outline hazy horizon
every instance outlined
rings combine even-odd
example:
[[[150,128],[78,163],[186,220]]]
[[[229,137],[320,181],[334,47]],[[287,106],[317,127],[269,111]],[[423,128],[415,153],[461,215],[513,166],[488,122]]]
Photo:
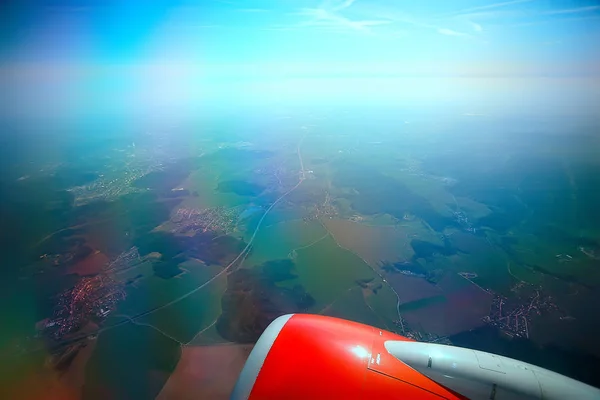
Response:
[[[494,2],[468,1],[428,4],[413,2],[342,0],[274,2],[265,0],[154,2],[150,6],[140,2],[65,1],[50,0],[31,3],[11,2],[3,4],[0,50],[0,88],[6,95],[0,107],[0,116],[38,113],[52,115],[110,112],[139,113],[182,108],[192,109],[200,104],[327,103],[457,105],[466,113],[498,113],[549,112],[591,116],[600,97],[600,54],[593,49],[600,39],[600,6],[592,2],[520,0]]]

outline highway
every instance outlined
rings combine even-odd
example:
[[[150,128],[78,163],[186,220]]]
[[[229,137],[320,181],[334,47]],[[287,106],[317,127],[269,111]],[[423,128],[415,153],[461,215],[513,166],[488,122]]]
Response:
[[[269,206],[259,221],[250,239],[244,249],[221,271],[203,284],[163,305],[153,308],[133,316],[122,316],[126,318],[125,320],[98,330],[94,334],[99,334],[106,331],[128,323],[134,323],[138,319],[147,316],[177,303],[197,292],[228,272],[235,264],[242,257],[248,252],[264,220],[271,210],[287,196],[299,187],[305,179],[305,175],[302,156],[300,150],[303,141],[306,136],[306,133],[298,142],[296,151],[299,159],[300,167],[299,179],[297,184],[284,193]],[[81,336],[76,336],[57,343],[57,345],[64,344],[77,341],[86,336],[90,336],[89,332]],[[161,330],[148,324],[142,324],[151,327],[163,333]],[[167,335],[165,335],[174,340],[179,341]]]
[[[184,299],[197,292],[211,283],[230,270],[233,266],[250,248],[264,220],[270,211],[282,200],[301,185],[301,184],[305,179],[302,156],[301,157],[300,147],[306,135],[300,140],[297,146],[297,152],[301,166],[300,177],[298,183],[274,201],[271,205],[265,212],[259,221],[256,228],[253,233],[253,234],[245,247],[234,260],[229,263],[223,270],[201,285],[187,293],[165,304],[142,313],[129,319],[133,321],[136,319],[143,317],[168,307]]]

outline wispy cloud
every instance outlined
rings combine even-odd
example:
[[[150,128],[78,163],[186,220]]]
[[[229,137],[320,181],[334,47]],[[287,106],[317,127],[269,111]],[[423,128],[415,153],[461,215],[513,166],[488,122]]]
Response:
[[[587,6],[585,7],[574,8],[568,9],[550,10],[545,12],[542,14],[549,15],[572,14],[581,13],[586,13],[600,10],[600,6]]]
[[[483,27],[479,24],[471,21],[469,21],[475,32],[481,32],[483,31]]]
[[[509,6],[511,6],[531,2],[535,0],[514,0],[510,1],[502,2],[492,4],[464,9],[454,12],[453,14],[457,15],[474,13],[475,12],[491,10],[499,8],[503,8]]]
[[[575,14],[580,14],[584,18],[596,17],[595,12],[600,11],[600,6],[587,6],[563,9],[536,9],[528,8],[510,7],[525,3],[531,3],[536,0],[514,0],[489,5],[464,9],[455,12],[448,15],[463,20],[468,20],[476,31],[479,31],[475,25],[482,26],[473,20],[500,20],[510,18],[533,19],[530,21],[526,21],[516,24],[517,26],[535,25],[549,22],[567,20],[565,19],[558,19],[534,20],[543,16],[555,16]],[[515,27],[515,23],[510,25]]]
[[[394,22],[405,24],[415,27],[429,30],[445,36],[466,37],[472,38],[473,36],[467,33],[448,28],[449,27],[443,26],[447,21],[444,19],[435,19],[432,23],[430,20],[417,18],[403,13],[398,13],[390,12],[386,15]]]
[[[344,1],[336,6],[335,5],[332,9],[335,11],[340,11],[346,9],[352,5],[356,0],[346,0]]]
[[[312,18],[299,24],[302,26],[317,26],[334,29],[347,29],[361,31],[367,33],[371,33],[371,27],[390,24],[392,21],[384,19],[366,20],[354,20],[342,15],[342,11],[346,10],[354,4],[356,0],[347,0],[331,4],[327,2],[316,8],[302,8],[296,15],[302,15]]]
[[[600,20],[600,15],[590,15],[585,15],[578,17],[571,17],[555,19],[553,18],[539,19],[537,20],[518,23],[507,25],[513,27],[523,27],[540,25],[549,24],[555,24],[558,22],[564,23],[565,22],[574,22],[594,20]]]
[[[431,31],[444,36],[471,37],[471,35],[445,26],[443,20],[420,19],[391,8],[380,8],[365,0],[360,2],[356,0],[332,1],[326,1],[316,8],[304,8],[294,14],[310,17],[308,21],[301,22],[300,26],[316,26],[327,29],[338,30],[342,29],[359,31],[371,34],[384,32],[373,28],[385,25],[406,25]],[[406,37],[406,30],[401,31],[401,35],[395,34],[396,28],[386,28],[383,37]],[[472,23],[474,32],[480,32],[484,29],[478,24]],[[357,15],[364,17],[361,19],[355,19]],[[352,15],[352,18],[347,15]]]
[[[300,24],[303,26],[318,26],[335,29],[344,28],[361,31],[368,33],[371,33],[370,27],[389,24],[392,21],[378,20],[351,20],[342,16],[333,14],[324,14],[320,12],[322,10],[314,10],[317,12],[311,12],[311,10],[306,10],[306,15],[310,15],[316,17],[313,19]]]

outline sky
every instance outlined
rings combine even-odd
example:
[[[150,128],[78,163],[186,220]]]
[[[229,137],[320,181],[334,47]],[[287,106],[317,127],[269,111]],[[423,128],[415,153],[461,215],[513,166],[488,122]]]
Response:
[[[521,0],[493,1],[471,0],[441,1],[407,0],[198,0],[194,1],[136,0],[49,0],[45,1],[17,0],[2,2],[0,13],[0,85],[22,100],[31,96],[35,86],[47,93],[60,91],[60,84],[79,90],[84,86],[96,93],[152,85],[152,95],[178,96],[198,82],[275,79],[361,77],[459,77],[476,78],[539,77],[590,78],[600,76],[600,2],[567,0]]]
[[[262,0],[137,1],[133,0],[109,1],[24,1],[4,2],[0,53],[3,65],[41,63],[64,66],[157,65],[208,70],[234,74],[278,73],[329,74],[403,74],[418,73],[478,75],[545,74],[575,75],[599,73],[600,53],[593,48],[600,40],[600,2],[563,0],[454,1],[390,0]]]

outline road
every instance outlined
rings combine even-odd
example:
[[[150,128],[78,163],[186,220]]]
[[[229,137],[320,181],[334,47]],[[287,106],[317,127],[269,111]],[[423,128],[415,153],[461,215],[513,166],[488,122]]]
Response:
[[[400,306],[401,302],[400,297],[397,292],[393,287],[378,270],[358,254],[352,250],[342,246],[333,233],[329,230],[324,222],[320,218],[319,221],[323,227],[334,240],[337,246],[353,254],[362,260],[374,273],[378,275],[384,284],[387,285],[396,296],[397,300],[396,310],[398,315],[399,320],[402,326],[403,334],[404,332],[404,326],[402,321],[402,317],[400,311]]]
[[[210,279],[199,286],[169,302],[136,315],[132,316],[125,316],[125,320],[109,326],[100,329],[94,333],[99,334],[106,331],[128,323],[134,323],[138,319],[147,316],[177,303],[197,292],[228,272],[235,264],[250,248],[264,220],[271,210],[287,196],[299,187],[305,179],[305,175],[302,156],[300,150],[301,145],[306,135],[306,133],[299,142],[297,146],[297,153],[299,160],[301,171],[300,169],[299,180],[296,185],[284,193],[269,206],[259,221],[250,239],[244,249],[239,253],[237,257],[233,260],[221,271]],[[60,345],[77,341],[90,334],[89,331],[86,335],[76,336],[66,340],[61,341],[55,344]],[[160,331],[157,327],[151,326],[152,327]],[[143,324],[148,326],[150,324]]]
[[[298,183],[274,201],[271,205],[265,212],[259,221],[256,228],[253,233],[253,234],[245,247],[234,260],[229,263],[223,270],[201,285],[187,293],[165,304],[142,313],[131,318],[132,321],[160,310],[168,307],[184,299],[197,292],[211,283],[230,270],[233,266],[250,248],[264,220],[270,211],[282,200],[301,185],[305,178],[302,156],[301,157],[300,147],[306,135],[304,135],[297,145],[297,153],[301,167],[300,176]]]

